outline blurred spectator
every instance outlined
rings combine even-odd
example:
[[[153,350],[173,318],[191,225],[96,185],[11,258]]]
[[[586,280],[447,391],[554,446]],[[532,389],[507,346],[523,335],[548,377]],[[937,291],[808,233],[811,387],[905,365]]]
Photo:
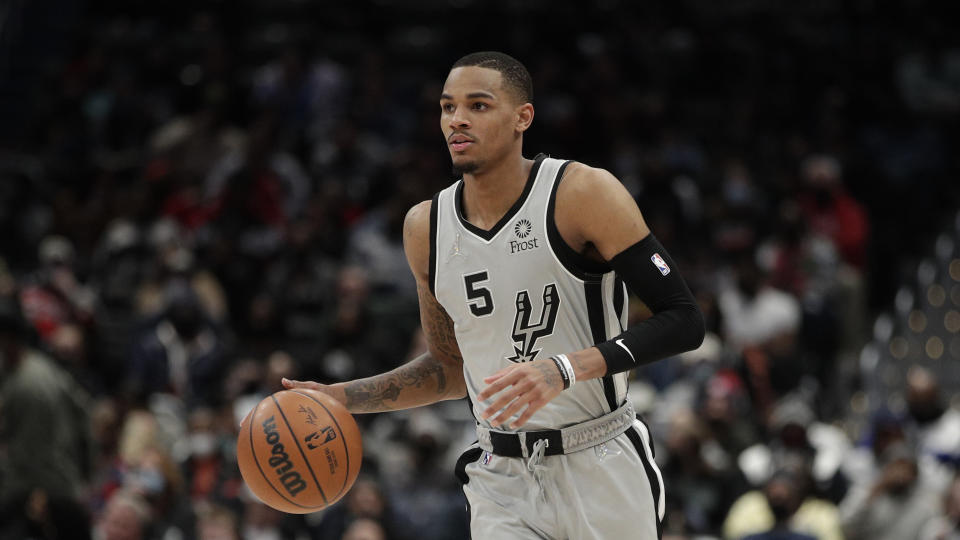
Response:
[[[93,462],[93,446],[89,425],[89,397],[69,374],[49,358],[28,345],[23,338],[29,331],[16,299],[3,296],[0,300],[0,371],[3,375],[0,385],[0,518],[0,537],[30,536],[84,538],[89,532],[89,518],[81,501],[86,492]]]
[[[221,453],[222,442],[216,426],[216,417],[213,410],[206,408],[198,408],[190,412],[188,422],[188,432],[184,442],[186,458],[184,464],[184,474],[190,496],[195,501],[208,501],[213,499],[223,481],[223,459]]]
[[[386,540],[399,540],[416,538],[404,533],[410,529],[399,521],[395,510],[385,496],[380,485],[373,478],[360,476],[342,501],[323,514],[322,520],[317,527],[311,527],[310,531],[312,540],[339,540],[346,534],[351,524],[359,520],[367,520],[384,525],[384,530],[391,534],[385,536]]]
[[[391,466],[390,459],[381,452],[379,456],[385,485],[391,495],[392,505],[398,515],[403,516],[403,528],[409,538],[424,538],[430,536],[441,538],[451,538],[469,535],[468,516],[459,510],[466,507],[466,501],[452,471],[462,448],[448,452],[452,437],[451,431],[435,408],[424,408],[412,410],[394,443],[400,443],[408,455],[406,460],[397,459]],[[406,462],[410,463],[407,470],[396,470]]]
[[[822,235],[832,240],[844,261],[858,270],[863,270],[866,263],[866,250],[869,232],[869,224],[867,215],[861,204],[847,193],[843,185],[841,164],[835,157],[828,155],[814,155],[805,159],[802,165],[802,175],[804,183],[804,191],[799,199],[801,208],[812,232]]]
[[[790,477],[788,473],[782,472],[773,476],[768,482],[764,490],[764,494],[769,508],[774,517],[774,524],[769,531],[746,536],[743,540],[817,540],[816,536],[790,531],[790,519],[796,514],[801,502],[800,495],[797,491],[796,480]]]
[[[15,296],[16,281],[13,275],[12,275],[5,259],[0,258],[0,297],[10,297]]]
[[[87,335],[82,328],[75,324],[69,323],[60,326],[51,337],[46,348],[57,364],[69,373],[85,391],[92,394],[99,394],[103,392],[105,383],[102,376],[90,360],[90,348],[87,342]]]
[[[141,323],[135,304],[135,294],[145,275],[140,232],[134,224],[126,220],[114,220],[107,228],[101,238],[93,259],[92,287],[96,291],[98,300],[94,313],[93,346],[97,360],[97,371],[105,381],[122,379],[126,375],[128,356]]]
[[[666,456],[660,465],[665,484],[670,486],[667,495],[668,515],[677,513],[667,518],[668,522],[682,521],[682,523],[667,523],[668,528],[678,528],[686,532],[708,533],[719,529],[727,510],[744,487],[733,460],[721,452],[714,441],[707,438],[707,431],[698,418],[689,410],[681,410],[674,414],[665,442]]]
[[[151,524],[150,511],[148,504],[138,495],[125,489],[114,493],[94,526],[93,535],[94,540],[146,540],[149,536],[149,532]]]
[[[194,527],[195,516],[183,484],[183,478],[170,455],[162,448],[155,445],[145,447],[138,455],[134,455],[126,461],[127,466],[123,473],[123,487],[142,497],[148,504],[151,510],[152,536],[163,538],[169,535],[186,536]]]
[[[704,384],[702,391],[698,413],[709,433],[709,439],[713,441],[723,453],[722,462],[731,465],[742,451],[756,443],[760,438],[757,429],[756,420],[751,417],[750,403],[744,383],[737,373],[728,369],[717,369]]]
[[[918,540],[922,526],[935,516],[939,500],[937,492],[919,480],[916,457],[910,448],[903,442],[896,442],[886,448],[881,458],[882,469],[879,479],[867,489],[862,486],[854,486],[842,502],[841,513],[847,538],[851,540]]]
[[[347,246],[346,262],[365,269],[374,292],[379,295],[393,294],[411,299],[416,297],[415,283],[409,271],[403,249],[403,241],[402,237],[404,218],[408,209],[417,202],[411,194],[412,188],[408,186],[398,186],[405,189],[396,189],[394,195],[377,208],[368,213],[356,226]]]
[[[789,460],[770,477],[763,489],[748,492],[734,502],[723,524],[723,537],[728,540],[737,540],[752,534],[774,532],[761,538],[775,538],[785,529],[793,533],[811,536],[819,540],[844,540],[838,509],[830,502],[814,497],[811,493],[812,484],[808,462],[803,457]]]
[[[761,248],[762,257],[771,274],[771,284],[796,296],[800,302],[802,313],[801,335],[803,348],[812,353],[812,360],[818,364],[811,372],[816,374],[820,383],[827,384],[832,374],[832,369],[841,339],[841,329],[840,308],[839,281],[840,265],[839,256],[831,240],[827,237],[809,232],[799,213],[798,206],[790,202],[781,209],[779,234]]]
[[[914,43],[897,59],[895,70],[897,84],[904,100],[911,109],[919,112],[933,114],[954,114],[960,110],[960,55],[960,50],[956,46],[940,51]]]
[[[791,349],[800,324],[800,307],[796,299],[788,294],[770,286],[764,272],[757,263],[753,251],[748,251],[739,256],[735,265],[732,283],[726,284],[718,293],[718,304],[724,320],[724,337],[730,346],[739,351],[747,347],[764,347],[777,352]]]
[[[737,257],[732,282],[725,283],[718,294],[718,305],[723,321],[724,339],[733,350],[743,355],[746,381],[755,405],[762,417],[779,397],[796,388],[806,371],[802,363],[798,361],[797,336],[800,331],[801,311],[799,303],[796,298],[769,285],[763,271],[758,264],[751,249]]]
[[[196,532],[196,538],[204,540],[241,540],[241,535],[237,522],[237,518],[229,509],[219,506],[210,506],[200,513],[197,519]]]
[[[879,411],[873,415],[862,443],[850,450],[843,459],[841,470],[850,483],[849,492],[855,491],[868,492],[881,476],[882,472],[882,457],[884,453],[891,445],[907,443],[907,438],[904,427],[906,421],[887,411]]]
[[[305,361],[305,369],[319,369],[324,378],[339,380],[372,375],[391,369],[403,361],[416,325],[416,304],[398,299],[394,296],[382,295],[375,301],[371,292],[371,285],[367,271],[360,266],[343,266],[338,276],[336,304],[327,310],[323,328],[327,351],[320,366],[314,367]]]
[[[247,540],[279,540],[290,537],[290,531],[283,526],[285,514],[265,505],[251,496],[243,508],[242,539]]]
[[[919,540],[960,540],[960,475],[955,474],[945,494],[938,514],[925,524],[918,536]]]
[[[349,525],[340,540],[387,540],[388,537],[383,527],[379,522],[365,518],[361,518],[354,521]]]
[[[190,406],[212,403],[217,393],[216,379],[224,359],[224,346],[219,334],[204,313],[198,299],[190,288],[179,285],[168,290],[168,303],[164,314],[138,340],[131,355],[127,382],[140,403],[151,394],[159,392],[176,395]]]
[[[191,115],[177,116],[159,127],[151,136],[148,144],[151,155],[145,166],[145,175],[152,188],[161,194],[159,202],[162,211],[172,222],[191,230],[197,229],[209,220],[214,209],[203,197],[203,180],[216,163],[231,153],[241,151],[244,132],[223,123],[222,113],[211,106],[202,109]]]
[[[223,231],[233,236],[241,253],[259,257],[274,253],[281,247],[282,234],[287,225],[300,214],[311,189],[310,181],[295,158],[277,147],[277,117],[267,114],[257,119],[250,132],[244,150],[229,153],[212,168],[205,182],[203,197],[212,208],[211,217]]]
[[[326,344],[325,336],[317,330],[323,325],[325,313],[334,299],[330,292],[335,288],[341,261],[326,254],[317,245],[323,232],[319,224],[310,219],[302,218],[291,224],[288,235],[289,247],[282,256],[273,260],[266,271],[264,278],[265,295],[274,302],[279,313],[278,330],[287,337],[286,345],[294,356],[305,358],[315,357]]]
[[[810,479],[813,483],[810,487],[826,497],[837,501],[846,488],[845,480],[842,475],[841,468],[844,459],[850,451],[850,444],[845,434],[837,428],[817,420],[813,410],[801,396],[789,394],[778,402],[768,417],[766,441],[752,446],[739,455],[738,463],[746,479],[754,486],[760,485],[768,479],[770,474],[792,460],[800,458],[809,464]]]
[[[159,314],[165,306],[168,290],[173,287],[186,286],[191,289],[202,306],[205,315],[217,323],[224,322],[228,308],[225,292],[216,277],[211,272],[199,267],[194,252],[183,244],[184,233],[173,220],[163,219],[155,222],[150,231],[149,238],[150,246],[153,251],[154,259],[135,294],[137,310],[141,316],[151,317]]]
[[[23,287],[20,296],[25,317],[43,341],[49,341],[61,326],[69,323],[88,324],[91,318],[95,299],[92,292],[80,282],[74,268],[75,262],[74,248],[68,239],[60,236],[48,236],[40,243],[38,256],[40,267]]]
[[[909,414],[914,423],[912,427],[915,431],[918,464],[923,480],[939,491],[943,491],[957,465],[960,464],[960,412],[944,403],[939,384],[933,373],[926,369],[918,366],[912,366],[907,374],[907,390],[906,397]]]

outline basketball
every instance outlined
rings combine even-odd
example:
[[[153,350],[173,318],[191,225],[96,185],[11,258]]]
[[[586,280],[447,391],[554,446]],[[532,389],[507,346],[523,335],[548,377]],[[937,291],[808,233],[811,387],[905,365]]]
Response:
[[[351,414],[335,399],[319,391],[296,389],[279,391],[261,401],[242,421],[237,442],[237,456],[240,472],[249,489],[263,502],[269,506],[288,513],[303,514],[318,511],[333,504],[347,493],[357,478],[362,459],[362,440],[359,428]]]

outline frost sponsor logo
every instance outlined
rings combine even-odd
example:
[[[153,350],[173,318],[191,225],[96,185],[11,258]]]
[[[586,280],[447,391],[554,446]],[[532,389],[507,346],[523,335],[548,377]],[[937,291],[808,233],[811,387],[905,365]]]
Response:
[[[532,225],[530,221],[524,218],[516,222],[514,228],[514,233],[517,239],[509,242],[511,251],[509,252],[512,254],[539,248],[538,239],[535,237],[528,239],[532,231]]]
[[[532,240],[526,241],[521,241],[511,240],[510,243],[511,250],[511,254],[516,254],[514,253],[535,249],[540,247],[538,244],[538,238],[533,238]]]

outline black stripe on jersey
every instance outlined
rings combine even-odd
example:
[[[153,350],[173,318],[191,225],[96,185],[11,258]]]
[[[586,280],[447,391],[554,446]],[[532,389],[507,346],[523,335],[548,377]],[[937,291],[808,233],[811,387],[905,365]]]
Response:
[[[432,199],[430,214],[430,229],[429,252],[429,267],[428,273],[429,288],[432,295],[436,296],[435,289],[436,273],[437,251],[438,218],[439,202],[439,198],[440,192],[437,192]]]
[[[610,271],[610,266],[587,258],[570,247],[563,239],[556,226],[555,217],[556,194],[566,168],[572,161],[567,161],[560,168],[553,184],[547,208],[546,221],[547,234],[553,251],[557,258],[566,269],[580,280],[599,279],[599,276]]]
[[[472,446],[462,453],[455,464],[454,475],[462,486],[469,483],[469,477],[466,472],[465,469],[468,464],[475,462],[481,457],[483,450],[478,446]]]
[[[614,283],[614,291],[613,304],[617,320],[620,327],[621,334],[625,329],[623,326],[622,320],[623,312],[625,305],[624,282],[618,277],[616,277]]]
[[[658,539],[662,539],[662,523],[659,516],[659,503],[661,487],[660,482],[649,460],[645,450],[645,445],[641,435],[632,427],[625,432],[638,453],[642,463],[652,491],[654,517],[656,521]],[[653,453],[652,444],[651,446],[651,453]]]
[[[588,317],[593,343],[598,344],[607,340],[606,334],[601,281],[584,281],[584,290]],[[605,397],[610,411],[616,410],[619,405],[616,396],[616,390],[612,374],[601,378]]]
[[[465,212],[463,206],[463,191],[464,181],[461,180],[458,184],[455,191],[455,207],[457,216],[460,222],[467,230],[486,241],[490,241],[516,214],[520,209],[529,196],[542,163],[547,156],[543,153],[536,155],[523,191],[521,195],[506,213],[490,230],[485,230],[478,227],[469,222],[465,217]]]
[[[465,508],[467,514],[468,536],[468,540],[473,540],[472,533],[472,526],[471,528],[472,516],[471,505],[467,499]]]

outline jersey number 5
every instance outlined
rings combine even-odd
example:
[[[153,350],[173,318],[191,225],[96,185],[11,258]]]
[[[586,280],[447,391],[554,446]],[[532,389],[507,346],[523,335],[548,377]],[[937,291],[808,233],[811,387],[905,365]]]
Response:
[[[465,275],[464,280],[467,299],[470,310],[474,315],[479,317],[491,314],[494,309],[492,296],[489,289],[478,285],[489,280],[487,271],[482,271],[471,274]]]

